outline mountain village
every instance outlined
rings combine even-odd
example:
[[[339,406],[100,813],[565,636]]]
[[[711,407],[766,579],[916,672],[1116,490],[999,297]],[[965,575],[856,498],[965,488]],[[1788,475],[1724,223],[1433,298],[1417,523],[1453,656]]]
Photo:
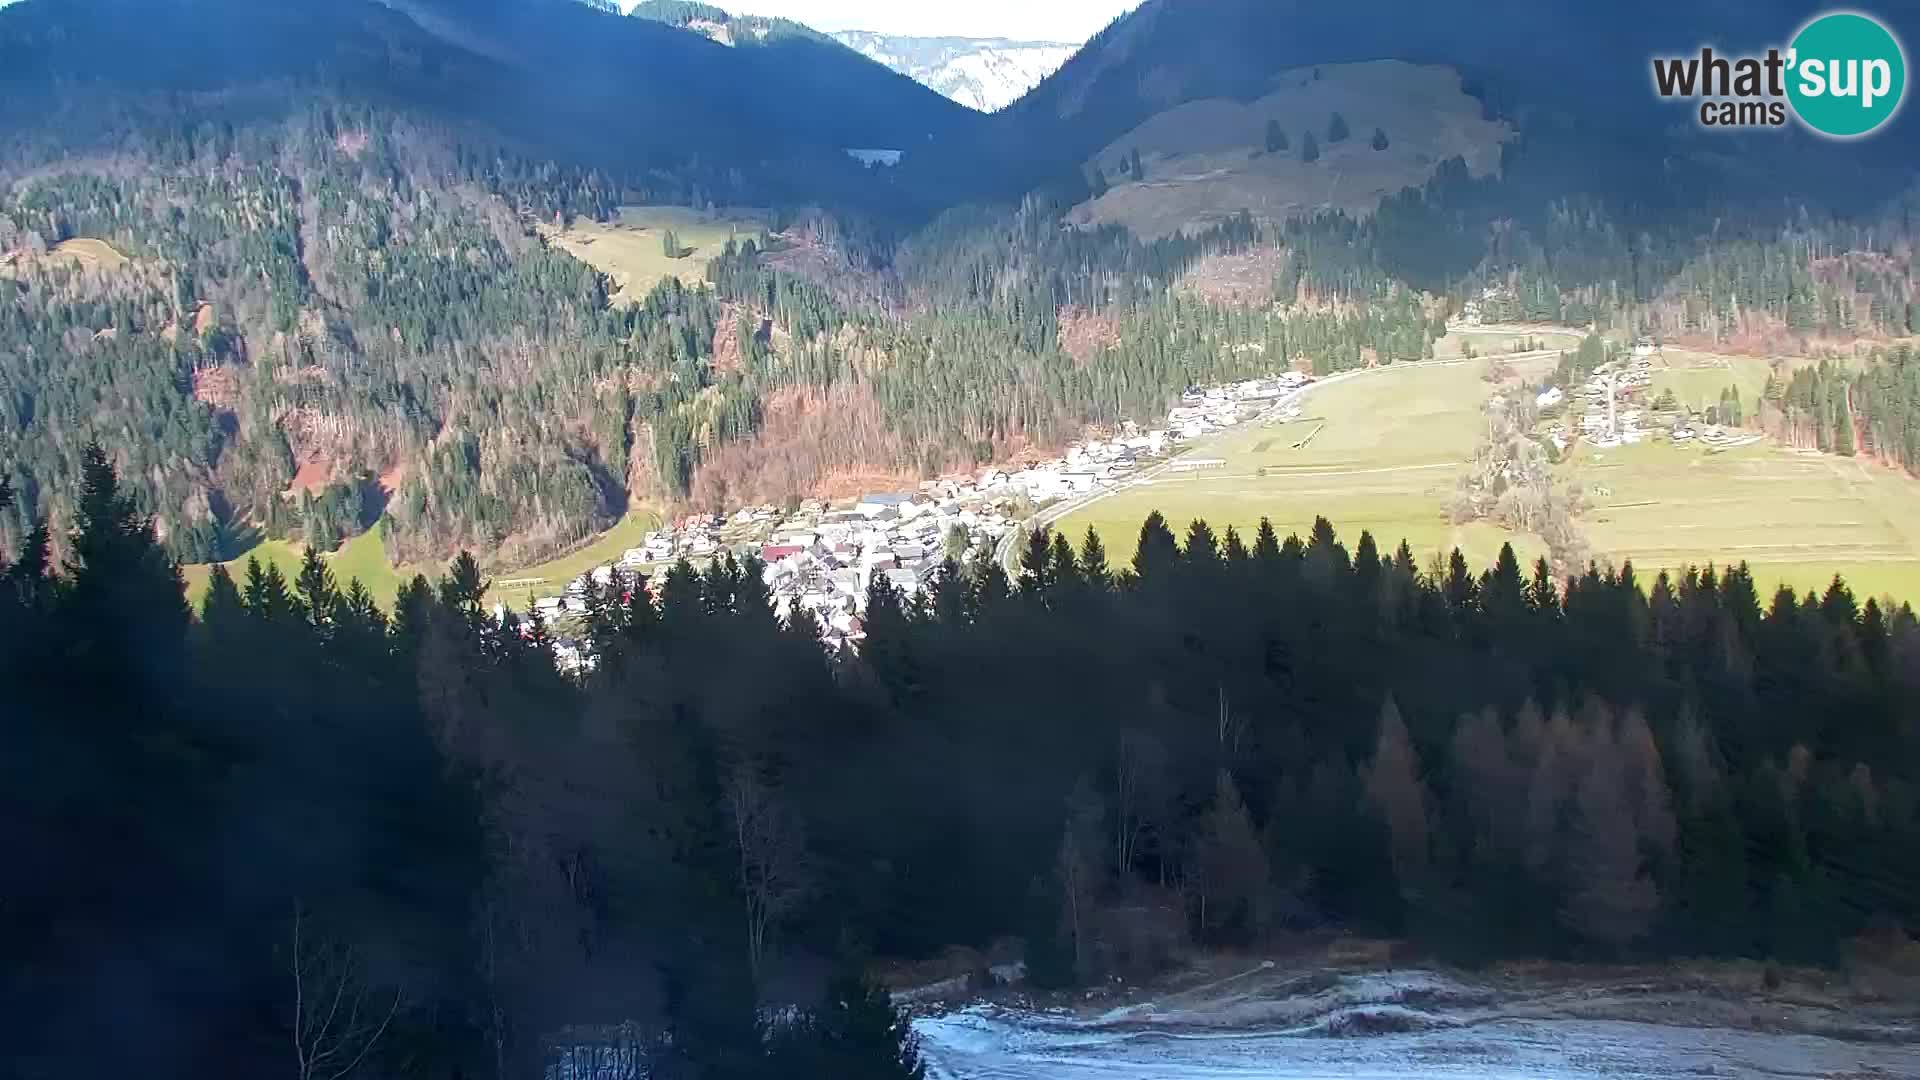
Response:
[[[1125,421],[1116,432],[1074,443],[1061,458],[922,482],[914,491],[871,493],[842,505],[809,498],[790,511],[768,505],[684,517],[646,536],[643,544],[567,584],[562,593],[529,598],[531,611],[556,631],[554,650],[562,666],[577,671],[593,664],[591,644],[578,636],[593,591],[621,579],[650,578],[682,558],[697,564],[726,556],[757,556],[778,617],[803,609],[819,622],[827,646],[842,649],[864,638],[863,614],[868,590],[878,577],[906,597],[924,592],[943,561],[985,552],[1043,507],[1113,489],[1144,468],[1170,460],[1184,445],[1276,411],[1297,416],[1297,394],[1315,380],[1302,372],[1187,390],[1160,425],[1149,428]],[[509,605],[496,603],[495,618],[505,620]]]

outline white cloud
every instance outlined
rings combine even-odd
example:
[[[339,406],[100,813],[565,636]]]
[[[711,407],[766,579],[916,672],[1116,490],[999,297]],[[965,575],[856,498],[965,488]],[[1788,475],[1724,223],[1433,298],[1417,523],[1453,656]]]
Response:
[[[790,18],[821,30],[859,29],[890,33],[926,36],[947,35],[1084,42],[1114,18],[1137,5],[1140,0],[731,0],[717,0],[717,5],[732,11]]]

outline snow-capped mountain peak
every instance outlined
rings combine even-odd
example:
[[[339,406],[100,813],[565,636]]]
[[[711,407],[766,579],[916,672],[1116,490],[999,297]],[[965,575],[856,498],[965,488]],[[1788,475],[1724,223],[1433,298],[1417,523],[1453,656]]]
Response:
[[[909,37],[861,31],[841,31],[831,35],[847,46],[957,102],[983,112],[992,112],[1008,105],[1061,66],[1079,46],[1067,43],[950,37]]]

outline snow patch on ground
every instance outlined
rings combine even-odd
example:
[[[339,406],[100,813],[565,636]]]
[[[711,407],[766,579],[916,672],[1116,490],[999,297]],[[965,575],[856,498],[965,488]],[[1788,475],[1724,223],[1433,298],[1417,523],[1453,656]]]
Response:
[[[1807,1034],[1688,1025],[1679,1011],[1670,1024],[1563,1013],[1564,986],[1543,994],[1431,972],[1280,972],[1268,966],[1154,999],[1097,1012],[1045,1011],[981,1004],[915,1021],[934,1080],[1077,1080],[1110,1077],[1168,1080],[1448,1077],[1529,1080],[1616,1077],[1632,1080],[1697,1080],[1701,1077],[1920,1077],[1920,1046],[1910,1039],[1863,1042]]]

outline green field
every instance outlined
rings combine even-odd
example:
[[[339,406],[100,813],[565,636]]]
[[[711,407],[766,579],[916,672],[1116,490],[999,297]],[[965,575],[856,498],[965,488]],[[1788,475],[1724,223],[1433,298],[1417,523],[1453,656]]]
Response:
[[[1920,482],[1857,459],[1791,452],[1765,443],[1711,455],[1698,447],[1650,443],[1601,452],[1582,451],[1564,469],[1585,483],[1590,506],[1581,521],[1595,556],[1619,561],[1631,557],[1644,577],[1661,568],[1748,561],[1766,594],[1784,582],[1799,591],[1824,588],[1836,573],[1843,575],[1858,594],[1920,598]]]
[[[707,264],[721,253],[728,239],[758,237],[766,226],[761,218],[749,212],[705,212],[680,206],[631,206],[621,208],[616,220],[604,224],[583,219],[565,230],[542,226],[540,231],[556,246],[608,275],[618,289],[613,298],[616,303],[636,302],[667,276],[677,276],[686,284],[703,282]],[[672,230],[686,254],[672,259],[664,251],[663,236]]]
[[[1524,563],[1545,553],[1537,536],[1509,536],[1492,524],[1451,526],[1440,510],[1479,437],[1483,361],[1453,364],[1399,365],[1317,388],[1305,400],[1302,418],[1289,424],[1233,430],[1188,451],[1191,457],[1224,459],[1220,468],[1169,474],[1083,508],[1058,523],[1076,542],[1089,524],[1098,529],[1117,565],[1131,559],[1142,519],[1157,508],[1180,533],[1194,517],[1249,533],[1264,514],[1282,531],[1305,534],[1316,514],[1329,517],[1350,549],[1365,528],[1385,550],[1406,538],[1424,567],[1436,552],[1459,546],[1475,568],[1489,566],[1503,541],[1511,540]],[[1783,582],[1802,592],[1824,588],[1837,572],[1861,595],[1920,598],[1920,481],[1860,460],[1798,453],[1763,444],[1715,454],[1697,446],[1653,442],[1608,451],[1580,450],[1558,471],[1585,486],[1589,507],[1579,520],[1595,558],[1618,563],[1631,558],[1647,582],[1657,570],[1748,561],[1766,594]],[[1767,372],[1764,360],[1696,368],[1713,401],[1730,374],[1757,391]],[[1295,445],[1317,430],[1304,449]]]
[[[1541,349],[1570,351],[1578,348],[1582,337],[1578,334],[1564,331],[1529,328],[1523,332],[1474,328],[1457,328],[1450,331],[1434,343],[1434,355],[1436,359],[1460,358],[1469,346],[1475,355],[1483,357],[1491,354],[1513,352],[1520,343],[1534,343]]]
[[[367,532],[350,540],[337,551],[323,556],[343,590],[349,581],[357,579],[365,586],[382,608],[390,610],[403,576],[388,562],[382,538],[385,522],[378,522]],[[237,584],[243,584],[248,560],[253,559],[276,566],[290,582],[298,575],[304,556],[305,547],[286,541],[268,539],[226,565]],[[183,566],[189,602],[197,608],[203,599],[212,572],[209,564]]]
[[[618,562],[626,550],[641,545],[647,533],[660,527],[659,515],[651,511],[638,510],[630,512],[606,532],[600,534],[588,545],[567,555],[540,565],[491,575],[493,585],[488,600],[504,602],[518,611],[529,608],[533,599],[561,594],[567,585],[595,567]]]
[[[1171,473],[1101,501],[1064,519],[1059,526],[1077,541],[1089,524],[1098,530],[1116,562],[1131,560],[1142,519],[1157,508],[1180,533],[1191,519],[1204,517],[1219,532],[1232,525],[1249,539],[1262,516],[1270,517],[1281,534],[1306,534],[1316,516],[1328,517],[1350,549],[1366,529],[1384,551],[1406,539],[1423,567],[1437,554],[1459,546],[1475,566],[1491,565],[1507,535],[1487,524],[1453,526],[1441,509],[1477,442],[1488,385],[1482,381],[1484,360],[1444,364],[1400,365],[1361,374],[1315,389],[1305,400],[1301,418],[1288,424],[1239,428],[1190,451],[1189,457],[1225,459],[1225,466],[1187,473]],[[1537,537],[1511,537],[1523,562],[1545,552]]]
[[[489,573],[496,585],[489,593],[489,601],[503,601],[519,610],[530,606],[531,598],[560,594],[568,583],[597,566],[618,561],[627,549],[640,545],[646,533],[658,527],[659,516],[649,511],[633,511],[580,550],[538,566]],[[445,570],[443,565],[397,568],[389,563],[382,538],[384,521],[324,557],[342,587],[357,577],[383,608],[390,609],[400,586],[418,572],[433,580]],[[226,565],[237,582],[243,581],[247,562],[251,557],[277,566],[290,582],[298,573],[305,553],[301,544],[268,539]],[[183,566],[189,601],[196,607],[202,602],[210,575],[210,565]]]
[[[1648,402],[1665,390],[1671,390],[1680,403],[1697,412],[1717,404],[1721,393],[1729,386],[1738,387],[1742,401],[1751,416],[1762,394],[1773,361],[1767,358],[1724,356],[1674,348],[1664,348],[1655,360]]]

